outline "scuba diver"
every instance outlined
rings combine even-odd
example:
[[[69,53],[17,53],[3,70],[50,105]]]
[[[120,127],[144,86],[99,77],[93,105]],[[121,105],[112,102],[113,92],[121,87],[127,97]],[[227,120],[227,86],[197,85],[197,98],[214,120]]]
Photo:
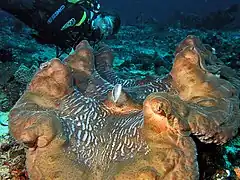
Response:
[[[5,11],[11,14],[24,23],[38,32],[33,36],[38,42],[48,44],[55,44],[57,48],[57,57],[71,49],[76,47],[79,42],[84,39],[89,41],[92,46],[104,38],[117,33],[120,28],[120,18],[117,14],[113,13],[104,12],[100,12],[100,5],[98,0],[0,0],[0,8]],[[63,51],[61,52],[59,51],[59,47]]]

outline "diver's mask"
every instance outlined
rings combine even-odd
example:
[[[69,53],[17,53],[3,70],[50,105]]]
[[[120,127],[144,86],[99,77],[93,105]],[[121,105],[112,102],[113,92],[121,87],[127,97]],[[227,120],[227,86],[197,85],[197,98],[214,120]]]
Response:
[[[101,33],[104,37],[107,37],[113,33],[113,25],[114,17],[110,16],[105,16],[99,15],[92,21],[92,25],[93,29],[99,29]]]

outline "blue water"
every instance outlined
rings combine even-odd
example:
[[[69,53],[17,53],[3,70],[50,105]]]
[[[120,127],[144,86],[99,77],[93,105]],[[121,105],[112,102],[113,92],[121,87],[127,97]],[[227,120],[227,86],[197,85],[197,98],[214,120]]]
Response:
[[[226,8],[232,5],[240,2],[240,0],[120,0],[100,0],[102,6],[107,9],[115,9],[119,12],[124,23],[134,23],[135,19],[140,13],[144,13],[144,18],[149,19],[147,18],[152,17],[160,21],[164,21],[170,17],[175,11],[181,11],[185,13],[195,13],[199,14],[204,15],[210,12],[215,11]]]

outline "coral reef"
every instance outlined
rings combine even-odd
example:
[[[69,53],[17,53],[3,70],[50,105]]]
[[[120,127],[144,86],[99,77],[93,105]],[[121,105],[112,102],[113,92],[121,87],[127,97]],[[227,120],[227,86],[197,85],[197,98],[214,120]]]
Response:
[[[1,179],[14,179],[19,180],[17,179],[23,180],[27,180],[28,178],[28,176],[25,165],[26,158],[25,153],[25,147],[21,144],[17,143],[12,137],[6,136],[0,142],[0,165],[1,163],[0,170],[0,175]]]
[[[12,61],[13,59],[11,49],[0,49],[0,61],[3,62]]]
[[[214,61],[213,56],[195,36],[188,36],[177,48],[173,66],[169,75],[161,78],[131,79],[126,80],[116,77],[112,69],[113,56],[109,48],[102,45],[98,51],[94,51],[86,41],[81,42],[74,53],[70,55],[62,62],[58,59],[54,59],[42,65],[29,84],[27,89],[10,112],[9,119],[10,131],[14,138],[28,147],[26,158],[27,170],[30,178],[35,179],[47,177],[51,179],[112,179],[172,179],[176,178],[183,179],[199,179],[199,172],[197,158],[197,151],[195,143],[190,135],[192,133],[204,143],[211,143],[222,144],[236,135],[240,122],[238,93],[232,84],[212,74],[205,65],[205,61]],[[126,87],[117,83],[127,82]],[[142,98],[138,99],[139,94]]]
[[[188,35],[193,34],[201,38],[204,44],[210,44],[209,49],[215,48],[214,52],[218,59],[232,69],[227,68],[233,76],[229,77],[230,73],[225,74],[225,70],[221,71],[224,78],[228,80],[234,76],[234,80],[230,81],[239,87],[239,83],[235,80],[240,79],[240,75],[238,70],[240,62],[239,60],[240,54],[240,38],[238,31],[215,31],[196,29],[183,29],[171,28],[169,27],[161,31],[149,24],[139,26],[135,25],[131,26],[122,26],[120,32],[114,37],[105,41],[113,50],[115,58],[113,62],[113,68],[119,77],[124,78],[132,77],[133,78],[139,77],[156,76],[161,77],[166,75],[170,70],[172,65],[172,61],[174,57],[174,50],[178,43]],[[1,63],[0,61],[2,71],[0,74],[0,84],[10,77],[12,78],[21,64],[29,68],[30,69],[33,65],[37,66],[51,58],[55,57],[55,47],[37,43],[31,36],[32,30],[25,25],[19,34],[13,30],[17,20],[1,11],[0,12],[3,17],[0,21],[3,28],[0,29],[1,37],[0,49],[6,51],[10,51],[12,55],[12,59],[10,63]],[[13,105],[25,89],[26,83],[20,84],[16,81],[11,79],[7,84],[7,93],[4,86],[0,86],[0,93],[7,97],[4,105],[1,109],[1,111],[8,111]],[[1,80],[2,74],[6,74],[6,79]],[[7,73],[4,69],[8,69]],[[62,57],[60,58],[63,59],[66,55]]]
[[[38,68],[36,65],[32,65],[31,68],[26,67],[24,64],[21,64],[17,70],[15,71],[14,76],[14,77],[18,83],[19,82],[21,84],[25,84],[29,83],[31,79],[36,72]]]

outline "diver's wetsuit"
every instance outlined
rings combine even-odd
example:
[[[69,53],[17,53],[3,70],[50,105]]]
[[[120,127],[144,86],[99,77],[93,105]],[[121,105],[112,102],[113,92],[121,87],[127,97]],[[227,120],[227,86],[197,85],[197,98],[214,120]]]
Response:
[[[81,40],[86,39],[90,41],[96,41],[101,39],[100,32],[97,30],[92,31],[91,26],[91,12],[93,7],[88,7],[84,4],[80,3],[74,4],[64,0],[5,0],[0,0],[0,8],[5,11],[13,15],[24,23],[37,31],[40,38],[42,42],[56,45],[63,49],[71,48],[76,46]],[[70,26],[65,26],[69,23],[66,22],[70,22]],[[98,13],[94,13],[95,15]]]

